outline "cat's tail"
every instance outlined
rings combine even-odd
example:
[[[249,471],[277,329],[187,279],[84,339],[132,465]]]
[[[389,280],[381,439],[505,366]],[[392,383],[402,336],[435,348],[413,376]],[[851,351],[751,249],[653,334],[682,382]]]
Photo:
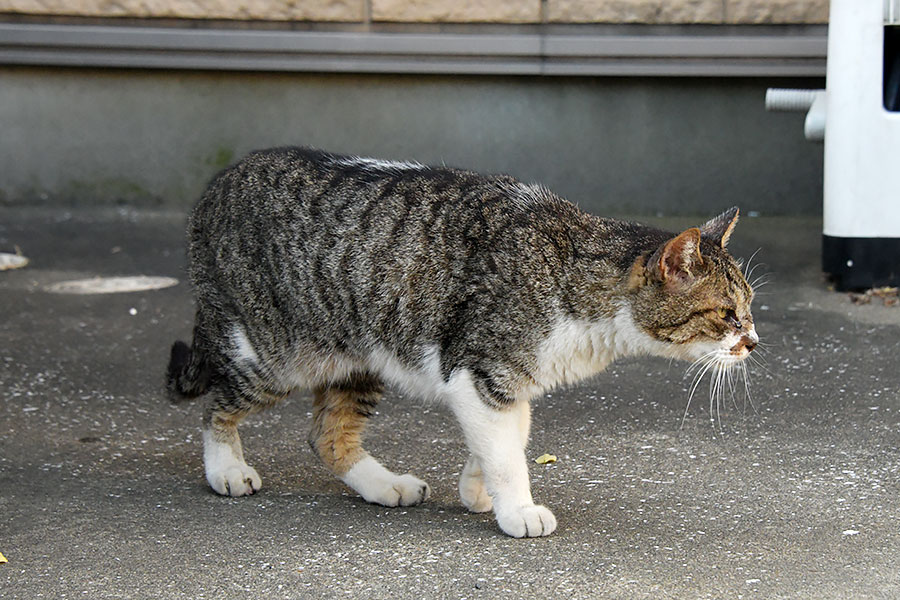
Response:
[[[167,370],[166,386],[169,397],[172,402],[177,402],[198,397],[208,390],[210,381],[211,369],[202,352],[197,351],[184,342],[179,340],[172,345],[170,360]]]

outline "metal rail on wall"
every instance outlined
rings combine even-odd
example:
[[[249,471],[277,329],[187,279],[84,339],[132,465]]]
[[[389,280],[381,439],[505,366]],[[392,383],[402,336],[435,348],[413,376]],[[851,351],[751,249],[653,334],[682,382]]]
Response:
[[[0,64],[108,68],[310,72],[568,76],[723,76],[749,77],[772,76],[820,77],[825,75],[826,27],[816,26],[789,28],[661,28],[623,29],[580,27],[543,31],[511,29],[463,32],[327,31],[208,29],[173,27],[66,24],[0,23]]]

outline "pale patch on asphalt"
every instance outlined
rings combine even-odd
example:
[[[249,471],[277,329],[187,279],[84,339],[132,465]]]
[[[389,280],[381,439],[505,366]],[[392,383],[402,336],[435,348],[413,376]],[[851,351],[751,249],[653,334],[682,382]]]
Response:
[[[29,261],[27,258],[19,254],[4,253],[0,253],[0,271],[21,268],[27,265]]]
[[[49,285],[45,289],[50,292],[65,294],[110,294],[153,290],[171,287],[178,284],[178,280],[170,277],[146,276],[141,275],[137,276],[111,277],[99,277],[86,279],[65,281]]]

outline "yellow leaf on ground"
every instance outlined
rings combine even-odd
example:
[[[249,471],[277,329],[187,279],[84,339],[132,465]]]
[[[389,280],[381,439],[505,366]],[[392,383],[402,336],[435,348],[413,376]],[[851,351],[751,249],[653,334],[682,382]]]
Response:
[[[8,562],[6,558],[4,557],[2,553],[0,553],[0,564]]]
[[[544,454],[534,460],[538,464],[542,464],[553,463],[557,461],[557,456],[550,454]]]

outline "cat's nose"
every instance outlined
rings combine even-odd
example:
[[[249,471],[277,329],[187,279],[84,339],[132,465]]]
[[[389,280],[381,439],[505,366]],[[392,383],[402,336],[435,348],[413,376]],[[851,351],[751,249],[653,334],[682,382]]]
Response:
[[[754,350],[757,345],[759,341],[759,337],[755,330],[755,328],[751,323],[751,325],[745,336],[746,341],[745,346],[749,352]]]
[[[744,350],[748,354],[754,350],[758,343],[759,339],[754,330],[752,328],[744,334],[732,348],[731,352],[736,355],[741,356],[745,355]]]

